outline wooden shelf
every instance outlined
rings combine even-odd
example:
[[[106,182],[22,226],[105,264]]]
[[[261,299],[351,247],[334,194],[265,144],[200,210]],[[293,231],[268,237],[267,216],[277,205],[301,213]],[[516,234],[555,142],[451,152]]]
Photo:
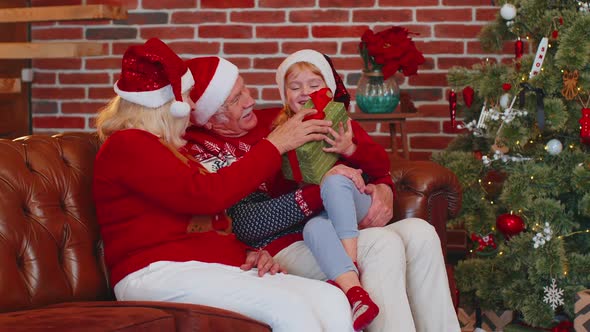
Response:
[[[99,55],[103,54],[103,43],[83,42],[62,42],[40,43],[33,42],[31,43],[0,43],[0,59],[26,59],[49,58],[67,58]]]
[[[115,6],[98,4],[98,5],[55,6],[35,7],[9,8],[0,9],[0,23],[33,22],[52,21],[75,20],[116,19],[127,19],[127,10],[120,6]]]
[[[0,94],[7,93],[20,93],[21,91],[21,80],[18,78],[0,78]]]

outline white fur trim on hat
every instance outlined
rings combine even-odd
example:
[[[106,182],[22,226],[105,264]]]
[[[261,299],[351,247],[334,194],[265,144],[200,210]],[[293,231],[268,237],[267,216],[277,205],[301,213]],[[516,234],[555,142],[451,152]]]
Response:
[[[198,125],[204,125],[217,112],[227,99],[237,80],[239,75],[238,67],[232,63],[222,58],[219,58],[219,62],[214,74],[202,95],[195,103],[195,120]]]
[[[328,88],[334,93],[336,90],[336,84],[332,68],[322,53],[309,49],[303,49],[288,56],[279,66],[276,73],[276,80],[279,90],[281,99],[283,103],[286,103],[285,90],[285,74],[292,65],[299,62],[307,62],[312,64],[317,67],[320,71]]]
[[[157,90],[135,92],[125,91],[121,90],[118,86],[118,80],[114,86],[114,91],[122,98],[131,102],[151,108],[157,108],[176,98],[173,93],[171,83]],[[194,79],[190,70],[187,70],[181,79],[181,94],[187,91],[195,84]]]

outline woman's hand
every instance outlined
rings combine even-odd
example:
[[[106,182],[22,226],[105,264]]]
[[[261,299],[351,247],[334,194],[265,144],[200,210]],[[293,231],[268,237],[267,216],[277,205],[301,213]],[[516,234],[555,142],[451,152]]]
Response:
[[[344,176],[350,179],[355,185],[360,192],[365,192],[365,185],[364,180],[362,177],[362,170],[349,167],[342,164],[338,164],[333,167],[329,170],[326,173],[323,177],[321,182],[323,183],[324,179],[331,175],[339,174]]]
[[[344,127],[342,122],[339,123],[338,133],[330,127],[329,132],[333,139],[326,137],[325,141],[332,147],[322,148],[326,152],[331,152],[340,154],[346,157],[351,156],[356,150],[356,146],[353,142],[353,135],[351,125],[351,120],[350,117],[347,121],[347,129],[345,132]]]
[[[286,273],[286,270],[280,266],[266,250],[253,250],[247,252],[246,258],[246,262],[239,267],[246,272],[254,267],[258,268],[258,274],[261,278],[267,272],[273,275],[279,272]]]
[[[281,154],[294,149],[310,141],[317,141],[326,139],[326,135],[331,128],[332,122],[328,120],[319,120],[315,119],[306,121],[303,121],[303,118],[308,115],[317,112],[315,109],[302,109],[287,121],[276,128],[268,135],[267,140],[274,144]]]

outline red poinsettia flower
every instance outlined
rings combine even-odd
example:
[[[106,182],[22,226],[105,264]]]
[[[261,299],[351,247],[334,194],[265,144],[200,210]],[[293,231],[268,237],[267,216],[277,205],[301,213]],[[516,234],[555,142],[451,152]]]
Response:
[[[363,60],[366,71],[378,70],[382,70],[385,79],[401,70],[405,76],[417,74],[418,66],[425,62],[423,55],[415,46],[414,42],[409,38],[411,33],[405,27],[394,26],[375,34],[370,28],[363,33],[359,47],[359,51]]]

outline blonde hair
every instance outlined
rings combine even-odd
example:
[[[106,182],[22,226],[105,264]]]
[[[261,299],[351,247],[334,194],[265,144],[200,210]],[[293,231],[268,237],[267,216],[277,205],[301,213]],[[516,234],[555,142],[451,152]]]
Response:
[[[187,142],[182,138],[189,123],[189,116],[178,118],[173,116],[169,110],[173,100],[155,109],[136,104],[116,96],[103,108],[100,111],[96,119],[96,124],[98,133],[101,140],[105,140],[116,131],[127,129],[139,129],[147,131],[159,137],[166,143],[178,148],[184,146]],[[185,93],[183,99],[187,98]]]
[[[307,70],[311,71],[312,73],[321,77],[325,83],[325,79],[321,72],[319,68],[313,64],[308,62],[296,62],[288,68],[285,74],[284,81],[284,85],[278,89],[282,89],[286,97],[287,77],[291,74],[296,70],[302,71]],[[285,104],[279,115],[277,117],[273,122],[273,128],[277,127],[285,122],[295,114],[289,107],[288,103]]]

